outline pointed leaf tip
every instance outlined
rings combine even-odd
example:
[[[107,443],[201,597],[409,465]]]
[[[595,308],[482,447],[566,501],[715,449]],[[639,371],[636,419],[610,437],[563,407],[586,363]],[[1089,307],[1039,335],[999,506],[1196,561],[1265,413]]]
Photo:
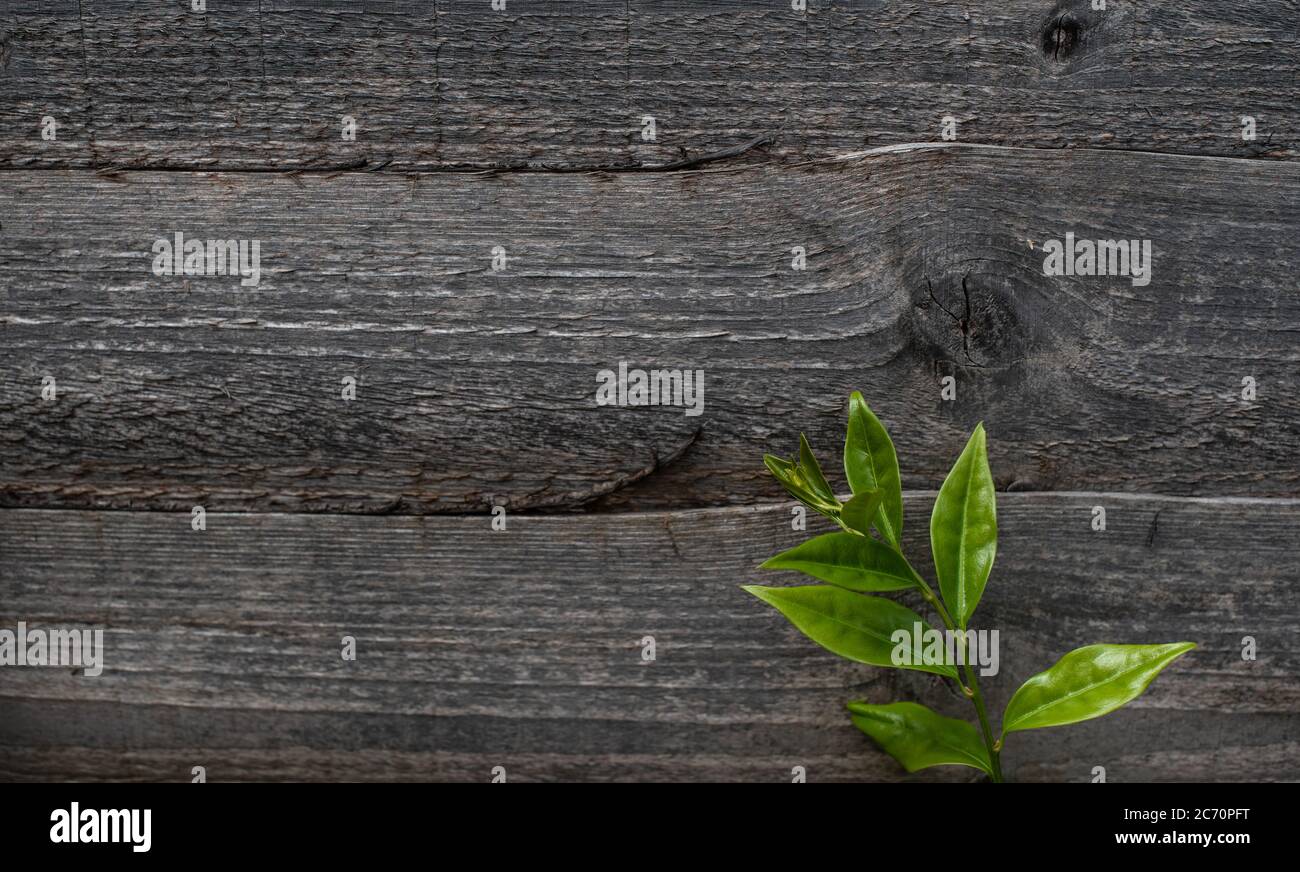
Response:
[[[984,433],[981,425],[976,427],[940,489],[931,516],[931,547],[942,596],[955,622],[964,630],[983,593],[995,558],[997,542],[996,493],[988,461]]]
[[[779,610],[797,629],[829,651],[847,659],[870,665],[911,669],[957,678],[956,668],[945,662],[941,652],[937,657],[927,650],[922,652],[922,662],[912,663],[909,647],[903,648],[895,639],[900,630],[910,638],[919,625],[922,635],[932,630],[917,613],[892,600],[856,593],[832,585],[810,585],[797,587],[752,587],[747,590]],[[896,662],[894,655],[900,648],[904,652]]]
[[[873,538],[848,532],[835,532],[815,537],[768,559],[759,568],[797,571],[839,587],[858,592],[881,592],[917,587],[914,574],[903,556],[886,544]]]
[[[852,492],[856,495],[875,490],[880,492],[881,500],[869,520],[885,541],[898,548],[902,530],[902,505],[901,482],[895,449],[885,428],[866,403],[860,392],[854,391],[850,396],[847,426],[843,454],[843,466]]]
[[[968,722],[942,716],[919,704],[902,702],[885,705],[873,705],[862,702],[855,702],[848,705],[853,723],[910,772],[939,765],[964,765],[992,774],[992,768],[987,751],[976,728]]]
[[[1087,646],[1069,652],[1050,668],[1028,679],[1015,693],[1007,705],[1003,718],[1003,733],[1044,727],[1065,725],[1102,716],[1119,708],[1141,695],[1165,667],[1197,646],[1191,642],[1151,645],[1125,645],[1103,644]]]

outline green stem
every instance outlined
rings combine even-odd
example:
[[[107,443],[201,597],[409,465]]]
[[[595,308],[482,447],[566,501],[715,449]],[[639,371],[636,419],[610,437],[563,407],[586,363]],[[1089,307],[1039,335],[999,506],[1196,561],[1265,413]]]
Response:
[[[969,663],[969,657],[965,656],[965,634],[957,634],[958,644],[962,646],[962,668],[967,680],[963,692],[969,687],[969,696],[975,707],[986,747],[988,751],[992,768],[991,776],[994,783],[1002,783],[1003,779],[1000,763],[1000,754],[993,736],[981,690],[976,673]],[[958,628],[943,604],[925,580],[908,563],[909,567],[921,588],[924,597],[936,610],[947,629],[955,632]]]
[[[996,783],[1002,783],[1003,779],[1000,763],[1000,752],[997,748],[997,744],[993,738],[983,699],[975,672],[968,663],[964,663],[964,669],[973,694],[972,700],[976,708],[986,746],[988,750],[992,767],[991,778]]]
[[[1003,779],[1000,763],[1000,752],[993,737],[985,705],[976,674],[968,662],[969,658],[964,656],[965,636],[962,634],[957,637],[963,648],[963,670],[966,677],[966,684],[962,686],[963,692],[969,689],[969,697],[975,706],[984,741],[989,754],[992,770],[991,777],[994,783],[1002,783]],[[956,631],[957,627],[941,600],[921,575],[912,566],[899,551],[912,574],[925,600],[934,608],[949,631]],[[866,535],[845,524],[837,515],[835,519],[844,530],[859,535]]]

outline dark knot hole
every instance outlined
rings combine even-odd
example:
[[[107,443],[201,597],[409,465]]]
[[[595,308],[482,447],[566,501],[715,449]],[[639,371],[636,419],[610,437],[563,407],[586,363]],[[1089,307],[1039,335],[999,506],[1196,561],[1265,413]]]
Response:
[[[1058,16],[1050,22],[1044,31],[1042,41],[1043,52],[1055,60],[1063,60],[1069,57],[1075,50],[1081,41],[1083,29],[1079,21],[1068,13]]]

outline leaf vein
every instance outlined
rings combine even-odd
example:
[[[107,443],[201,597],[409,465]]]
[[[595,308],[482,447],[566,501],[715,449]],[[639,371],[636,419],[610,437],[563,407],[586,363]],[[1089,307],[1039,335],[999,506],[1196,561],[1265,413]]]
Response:
[[[1145,661],[1126,669],[1057,698],[1046,702],[1031,710],[1015,720],[1012,725],[1019,724],[1048,709],[1066,702],[1080,695],[1091,691],[1106,684],[1118,681],[1123,678],[1147,667],[1160,658],[1155,658],[1151,661]]]

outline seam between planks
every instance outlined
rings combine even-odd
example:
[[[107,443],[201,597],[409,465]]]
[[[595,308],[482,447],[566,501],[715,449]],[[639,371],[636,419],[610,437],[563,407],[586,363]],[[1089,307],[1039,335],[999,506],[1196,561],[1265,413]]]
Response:
[[[996,491],[999,497],[1013,500],[1049,497],[1064,500],[1089,500],[1102,499],[1112,502],[1159,503],[1186,505],[1256,506],[1266,508],[1300,507],[1300,497],[1191,496],[1137,492],[1098,491]],[[740,505],[693,507],[689,508],[618,511],[592,511],[519,509],[511,512],[511,517],[571,521],[597,519],[640,518],[675,518],[695,514],[748,514],[786,510],[791,503],[787,501],[763,502]],[[308,519],[328,517],[421,517],[450,521],[461,519],[481,519],[490,512],[414,514],[381,510],[367,512],[345,511],[295,512],[263,511],[233,511],[207,512],[208,517],[298,517]],[[55,506],[31,507],[9,506],[0,508],[0,514],[19,512],[35,513],[134,514],[182,514],[173,510],[146,508]],[[938,490],[908,490],[903,497],[933,501],[938,496]]]
[[[400,177],[450,175],[480,175],[665,174],[699,172],[733,172],[764,168],[780,170],[848,162],[874,156],[930,150],[966,149],[1013,153],[1080,153],[1102,155],[1135,155],[1221,162],[1292,166],[1300,162],[1282,158],[1212,155],[1119,148],[1007,146],[969,142],[923,141],[897,144],[804,160],[788,161],[769,159],[755,163],[701,169],[704,165],[728,161],[775,141],[771,135],[761,135],[736,146],[664,164],[609,164],[552,166],[519,164],[491,165],[457,164],[440,168],[390,169],[392,158],[376,161],[374,169],[366,169],[367,159],[316,167],[258,167],[224,168],[218,164],[192,167],[173,164],[96,165],[91,167],[27,166],[0,164],[0,173],[84,173],[100,175],[124,175],[132,173],[191,173],[197,175],[282,175],[286,176],[372,174]]]

